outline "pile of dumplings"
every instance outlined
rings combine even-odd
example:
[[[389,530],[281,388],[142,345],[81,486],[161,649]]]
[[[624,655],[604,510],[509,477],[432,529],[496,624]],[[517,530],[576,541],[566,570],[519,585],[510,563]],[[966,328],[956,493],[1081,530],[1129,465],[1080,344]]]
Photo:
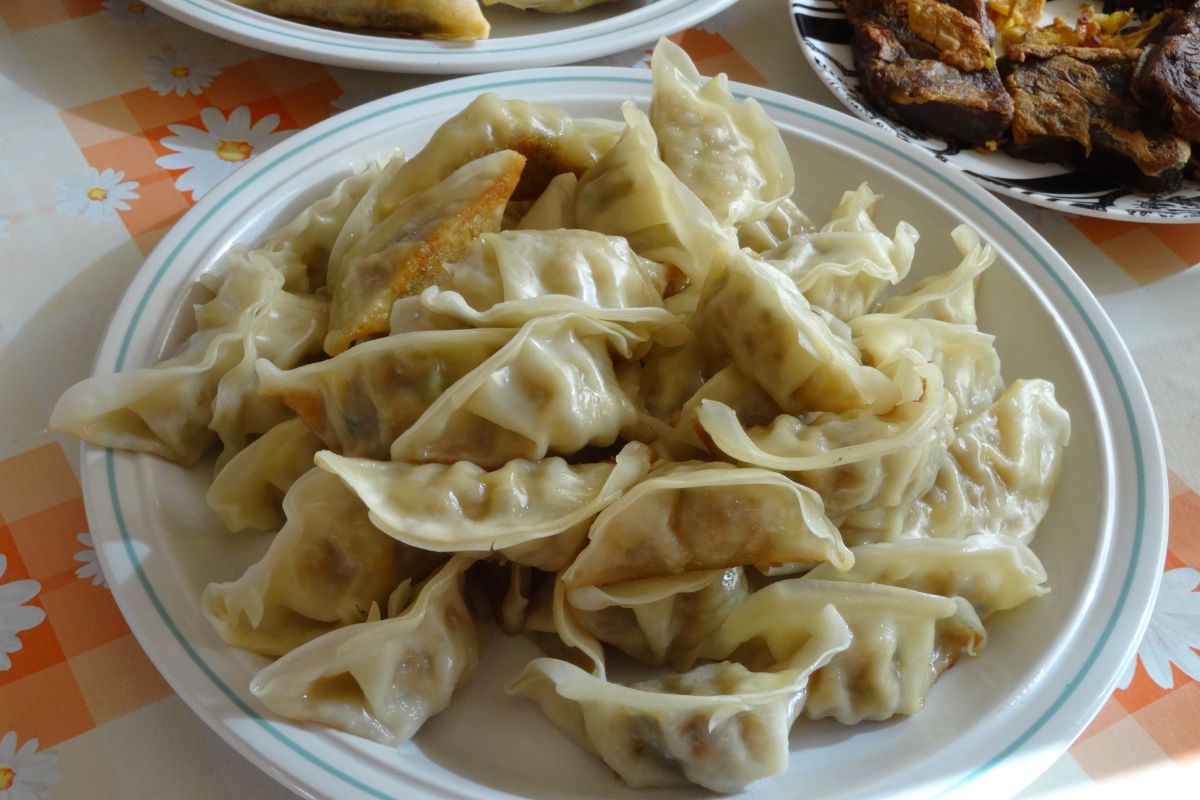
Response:
[[[103,446],[139,450],[190,466],[220,445],[208,502],[230,529],[277,531],[264,557],[235,581],[208,585],[201,607],[225,642],[275,659],[254,677],[250,690],[271,711],[395,745],[414,735],[475,669],[484,627],[530,636],[543,650],[508,687],[539,705],[551,722],[636,788],[690,783],[728,793],[787,768],[789,730],[799,717],[852,723],[916,714],[942,671],[985,646],[984,620],[1046,593],[1044,569],[1028,545],[1049,505],[1070,426],[1047,380],[1003,381],[993,337],[976,329],[975,287],[995,253],[964,225],[952,233],[962,259],[955,268],[904,287],[919,234],[904,222],[889,237],[871,219],[877,198],[866,185],[846,193],[826,224],[815,227],[793,200],[793,166],[777,129],[755,101],[734,99],[723,75],[705,82],[682,50],[663,40],[653,54],[653,101],[648,115],[627,102],[622,123],[572,118],[556,107],[481,95],[408,161],[397,154],[347,178],[256,249],[232,252],[222,272],[202,277],[213,298],[195,309],[196,330],[175,355],[151,368],[94,377],[68,390],[54,410],[52,426]],[[608,672],[624,659],[661,668],[658,678],[623,685]]]

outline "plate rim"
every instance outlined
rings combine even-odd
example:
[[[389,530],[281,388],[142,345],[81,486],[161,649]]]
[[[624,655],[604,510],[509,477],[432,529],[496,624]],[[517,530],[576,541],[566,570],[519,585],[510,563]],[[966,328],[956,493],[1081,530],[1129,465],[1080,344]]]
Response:
[[[1009,185],[1001,180],[975,174],[952,161],[935,158],[938,162],[953,168],[984,189],[1014,200],[1061,213],[1134,223],[1182,225],[1200,223],[1200,181],[1185,178],[1198,190],[1196,210],[1190,214],[1167,215],[1161,212],[1141,211],[1132,208],[1108,206],[1102,209],[1089,206],[1079,206],[1043,193]],[[850,99],[844,81],[837,80],[817,62],[823,54],[809,44],[808,39],[801,29],[799,19],[801,10],[845,15],[839,4],[833,3],[836,8],[816,8],[807,3],[821,0],[788,0],[789,18],[793,34],[812,72],[845,109],[856,118],[900,138],[895,125],[889,118]],[[1127,192],[1121,197],[1138,196],[1133,192]],[[1073,168],[1070,173],[1083,174]],[[931,141],[937,137],[924,137]],[[903,139],[906,144],[913,144]]]
[[[226,37],[241,44],[288,57],[343,67],[424,74],[464,74],[558,65],[601,57],[636,47],[709,19],[739,0],[661,0],[616,14],[612,17],[554,31],[470,42],[454,42],[391,37],[332,29],[279,18],[240,6],[229,0],[145,0],[158,11],[209,34]]]
[[[824,106],[773,91],[734,83],[738,96],[749,96],[768,107],[812,118],[892,151],[931,175],[988,214],[1022,245],[1073,304],[1102,353],[1125,412],[1137,474],[1137,522],[1131,559],[1118,603],[1084,667],[1037,723],[985,764],[941,792],[960,795],[962,788],[1026,746],[1047,724],[1088,675],[1119,625],[1124,632],[1121,662],[1110,670],[1104,691],[1091,698],[1087,712],[1065,726],[1071,732],[1064,743],[1061,730],[1056,736],[1055,755],[1062,753],[1109,696],[1123,665],[1133,654],[1148,622],[1162,572],[1160,567],[1167,545],[1165,461],[1158,429],[1145,387],[1125,344],[1091,291],[1044,239],[1010,209],[955,171],[944,170],[926,153],[867,124]],[[286,140],[226,180],[184,215],[148,256],[119,305],[101,343],[93,368],[121,371],[139,319],[156,286],[188,242],[212,215],[254,180],[315,143],[352,126],[403,107],[434,102],[445,97],[527,83],[616,82],[648,86],[652,77],[646,70],[606,67],[567,67],[471,76],[398,93],[333,117]],[[150,584],[124,520],[118,496],[115,451],[83,444],[81,448],[81,477],[90,519],[114,518],[118,534],[94,524],[100,557],[107,575],[136,573],[139,580],[111,583],[119,607],[155,665],[194,712],[243,755],[292,790],[305,795],[313,789],[265,758],[229,727],[219,723],[181,677],[172,673],[167,654],[149,648],[142,618],[131,619],[129,609],[145,601],[155,608],[167,633],[229,701],[292,749],[297,747],[220,681],[176,628]],[[1128,605],[1130,587],[1150,581],[1138,604]],[[343,773],[337,776],[372,796],[383,796]],[[112,512],[97,513],[97,497],[112,499]],[[109,351],[119,347],[115,361]],[[129,325],[123,337],[118,327]]]

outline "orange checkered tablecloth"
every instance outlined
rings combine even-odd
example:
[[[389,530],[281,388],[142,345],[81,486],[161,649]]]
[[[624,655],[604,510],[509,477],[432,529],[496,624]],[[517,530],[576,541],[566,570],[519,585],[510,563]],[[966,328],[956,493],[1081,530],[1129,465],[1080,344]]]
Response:
[[[366,100],[426,82],[422,76],[383,75],[317,65],[261,53],[190,29],[133,0],[0,0],[0,339],[0,800],[46,798],[288,796],[195,719],[150,664],[123,621],[98,569],[76,475],[76,445],[46,431],[47,413],[62,390],[85,375],[105,324],[142,257],[212,184],[279,138]],[[1157,789],[1162,797],[1195,796],[1200,743],[1200,506],[1200,427],[1193,422],[1200,385],[1200,226],[1157,226],[1065,217],[1052,211],[1015,207],[1058,248],[1095,292],[1127,341],[1151,391],[1171,467],[1170,545],[1162,593],[1136,666],[1077,744],[1021,796],[1032,798]],[[798,54],[781,0],[745,0],[711,21],[675,36],[708,75],[724,70],[733,78],[836,105]],[[204,148],[235,128],[253,148],[206,160]],[[647,51],[637,49],[599,62],[644,67]]]

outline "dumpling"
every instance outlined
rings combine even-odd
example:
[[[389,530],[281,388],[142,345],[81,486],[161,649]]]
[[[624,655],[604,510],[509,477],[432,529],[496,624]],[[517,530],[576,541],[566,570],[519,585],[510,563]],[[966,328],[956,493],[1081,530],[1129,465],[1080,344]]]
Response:
[[[977,320],[975,306],[975,286],[979,276],[995,261],[995,252],[991,246],[981,241],[977,231],[966,225],[959,225],[951,233],[952,240],[963,257],[958,266],[947,272],[922,279],[910,292],[887,299],[878,309],[879,313],[895,315],[908,318],[924,318],[953,323],[975,324]]]
[[[852,548],[855,560],[853,567],[840,573],[824,563],[806,574],[805,578],[813,579],[885,584],[948,597],[961,596],[972,604],[980,619],[984,620],[994,613],[1007,610],[1047,593],[1045,570],[1036,555],[1025,545],[1006,536],[994,534],[978,534],[961,540],[939,539],[913,539],[897,542],[864,545]]]
[[[854,344],[831,331],[829,323],[817,313],[784,274],[739,251],[719,261],[704,287],[700,303],[690,324],[701,342],[717,353],[727,353],[733,364],[768,393],[785,412],[794,414],[812,411],[845,411],[862,407],[874,413],[885,413],[897,403],[899,393],[889,378],[877,369],[863,365]]]
[[[389,331],[391,335],[423,331],[446,330],[461,330],[471,326],[455,318],[429,310],[422,304],[420,294],[397,299],[393,305],[389,318]]]
[[[581,177],[576,192],[575,217],[578,227],[627,239],[633,250],[643,257],[676,268],[697,287],[702,284],[719,249],[727,244],[728,237],[712,214],[694,193],[675,176],[659,156],[657,140],[647,116],[628,101],[622,108],[627,127],[620,140],[596,165]]]
[[[941,373],[929,363],[914,363],[914,353],[887,366],[897,385],[912,385],[900,403],[884,415],[874,415],[860,409],[838,414],[827,413],[805,418],[782,414],[767,426],[744,428],[733,408],[711,399],[702,400],[695,412],[696,422],[714,448],[740,463],[782,471],[820,494],[826,512],[849,542],[891,540],[907,533],[904,527],[909,508],[933,486],[946,446],[954,434],[956,402],[943,388]]]
[[[394,209],[358,241],[343,257],[333,275],[329,333],[324,343],[327,354],[335,356],[354,344],[386,332],[393,302],[399,297],[417,293],[444,277],[444,265],[461,257],[472,240],[482,232],[498,231],[504,207],[516,186],[526,158],[506,149],[467,163],[435,185],[399,200]]]
[[[232,441],[245,433],[237,429],[243,401],[254,396],[254,382],[240,370],[224,384],[222,380],[261,344],[259,336],[274,330],[278,312],[296,311],[287,318],[307,316],[311,331],[320,331],[320,307],[282,291],[284,279],[268,259],[244,253],[232,254],[214,299],[195,308],[196,329],[176,354],[152,367],[89,378],[66,390],[51,414],[50,427],[104,447],[147,452],[188,466],[198,461],[218,437],[212,426],[218,392],[222,392],[222,433]],[[268,340],[265,349],[277,356],[306,352],[306,342],[290,343],[276,350]],[[270,421],[279,411],[260,406],[259,424]]]
[[[919,233],[909,223],[899,222],[894,236],[890,239],[878,230],[871,218],[871,211],[878,198],[864,183],[854,192],[846,192],[829,222],[819,231],[794,235],[776,248],[762,254],[763,260],[786,274],[813,306],[827,311],[842,321],[853,320],[872,309],[879,294],[885,287],[897,283],[909,273]]]
[[[373,603],[385,608],[390,593],[406,578],[423,578],[441,559],[439,555],[416,550],[384,534],[371,524],[366,508],[337,477],[314,468],[293,485],[282,502],[287,521],[272,541],[267,553],[235,581],[209,584],[203,592],[201,604],[205,616],[227,643],[265,655],[280,655],[334,628],[365,621]]]
[[[650,116],[663,161],[705,205],[720,223],[733,224],[763,217],[781,201],[790,196],[795,188],[793,164],[776,126],[754,99],[735,100],[723,73],[704,82],[685,50],[664,37],[660,39],[652,55],[653,95]]]
[[[397,438],[391,448],[391,460],[421,463],[470,461],[486,469],[496,469],[512,459],[541,459],[551,452],[567,455],[590,445],[612,445],[621,429],[636,417],[636,410],[616,381],[608,348],[628,357],[629,343],[637,338],[621,326],[571,314],[532,319],[498,352],[439,396],[422,416]]]
[[[575,12],[596,5],[609,2],[613,2],[617,0],[482,0],[484,6],[489,6],[499,4],[526,10],[531,10],[546,13],[566,13]]]
[[[946,389],[955,398],[958,408],[956,422],[965,421],[990,405],[1004,388],[999,357],[994,346],[994,336],[980,332],[972,325],[950,323],[927,319],[906,319],[881,314],[861,316],[851,323],[855,344],[864,355],[864,359],[879,364],[894,360],[904,350],[912,350],[936,366],[942,375]]]
[[[314,721],[391,746],[410,739],[428,719],[447,706],[455,689],[471,675],[478,662],[478,635],[463,596],[463,574],[473,560],[459,555],[448,562],[420,589],[411,605],[397,616],[355,624],[324,635],[291,652],[258,672],[250,684],[251,693],[272,711],[290,719]]]
[[[542,193],[519,221],[516,227],[520,230],[542,230],[573,229],[577,228],[574,211],[576,190],[578,185],[578,177],[572,172],[565,172],[553,178]]]
[[[687,573],[677,576],[649,578],[599,586],[586,586],[567,589],[565,595],[566,607],[579,625],[600,641],[615,646],[643,663],[657,665],[689,666],[695,652],[707,636],[719,627],[730,612],[748,596],[747,584],[741,567]]]
[[[386,533],[410,545],[432,551],[501,551],[531,542],[546,544],[545,540],[582,526],[579,545],[593,517],[643,477],[650,465],[650,448],[632,442],[611,462],[570,464],[558,457],[532,461],[517,459],[489,472],[471,462],[420,465],[346,458],[324,451],[317,456],[317,465],[339,476],[369,508],[371,521]],[[561,564],[530,564],[549,571],[562,568],[576,555],[572,551]]]
[[[467,331],[440,331],[408,333],[364,343],[335,358],[284,371],[264,361],[257,364],[262,395],[280,397],[330,449],[345,455],[387,459],[391,443],[426,411],[446,389],[496,353],[511,339],[512,331],[497,329],[475,329]]]
[[[722,452],[708,436],[697,415],[704,403],[719,404],[721,408],[732,411],[741,425],[752,427],[768,424],[781,415],[782,411],[774,400],[757,384],[745,376],[736,366],[731,365],[721,370],[704,382],[680,408],[674,428],[667,438],[668,447],[677,443],[717,456]]]
[[[1047,509],[1061,468],[1062,452],[1070,437],[1070,417],[1056,400],[1053,383],[1043,380],[1016,380],[990,407],[958,427],[932,488],[913,508],[909,525],[930,536],[960,538],[973,533],[1000,533],[1028,544]]]
[[[330,3],[317,0],[235,0],[238,4],[267,14],[324,25],[436,39],[469,41],[487,38],[491,28],[475,0],[375,0],[369,3]]]
[[[206,495],[206,503],[220,515],[229,530],[238,531],[245,529],[276,530],[285,523],[281,503],[286,492],[297,479],[313,467],[313,457],[322,447],[321,441],[299,419],[291,419],[277,425],[235,456],[217,473]]]
[[[733,612],[705,644],[700,655],[715,659],[732,658],[747,661],[752,669],[776,662],[794,650],[798,631],[803,637],[805,621],[832,604],[853,633],[852,643],[811,676],[804,713],[811,720],[830,716],[847,725],[867,719],[884,720],[898,714],[909,715],[920,712],[930,685],[965,651],[973,656],[986,640],[986,634],[970,605],[961,598],[947,598],[891,586],[815,580],[805,577],[779,581],[755,592]],[[766,652],[751,647],[758,640]]]
[[[836,611],[830,608],[791,623],[793,650],[769,671],[753,672],[734,662],[707,664],[685,673],[623,687],[559,659],[541,658],[532,661],[506,691],[533,699],[556,726],[586,749],[595,753],[629,785],[638,788],[685,785],[688,781],[718,792],[735,792],[757,780],[786,770],[788,762],[788,732],[804,704],[810,676],[851,645],[850,632]]]
[[[598,585],[747,565],[781,565],[790,563],[831,561],[841,569],[852,564],[852,556],[826,517],[817,494],[772,471],[736,467],[723,463],[667,463],[603,511],[592,526],[587,546],[563,576],[569,587]]]
[[[740,223],[736,227],[738,247],[749,249],[756,254],[760,255],[776,248],[792,237],[802,233],[814,231],[815,227],[811,221],[793,200],[789,198],[782,201],[763,218]]]
[[[507,231],[479,236],[461,261],[446,266],[447,279],[421,293],[421,302],[428,310],[483,327],[519,327],[534,317],[569,313],[618,322],[630,329],[658,333],[672,341],[689,336],[681,318],[663,308],[664,268],[636,255],[623,239],[583,230],[558,230],[550,231]]]
[[[295,258],[302,268],[283,288],[295,292],[313,292],[325,285],[327,268],[333,246],[349,218],[366,194],[377,181],[386,162],[374,161],[338,182],[330,193],[311,204],[273,234],[261,248],[268,253],[286,254]],[[397,154],[390,159],[398,164],[403,163],[403,157]]]

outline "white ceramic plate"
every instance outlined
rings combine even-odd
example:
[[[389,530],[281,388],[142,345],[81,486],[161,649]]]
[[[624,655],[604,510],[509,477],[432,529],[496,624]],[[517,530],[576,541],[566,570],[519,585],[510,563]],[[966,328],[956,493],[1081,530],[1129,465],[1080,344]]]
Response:
[[[490,38],[474,42],[450,42],[401,38],[329,29],[278,18],[241,7],[227,0],[146,0],[155,8],[203,31],[267,51],[299,59],[337,65],[396,72],[460,74],[573,63],[630,49],[699,23],[733,4],[737,0],[620,0],[568,14],[546,14],[500,6],[485,7],[484,12],[492,27]]]
[[[1053,592],[989,623],[991,641],[980,658],[961,662],[935,685],[925,711],[911,719],[847,728],[831,721],[796,725],[790,772],[755,785],[756,798],[919,796],[1001,797],[1017,790],[1059,756],[1105,701],[1145,627],[1166,546],[1166,479],[1161,447],[1145,390],[1121,340],[1086,286],[1038,235],[991,195],[893,136],[834,111],[776,93],[738,85],[737,91],[757,98],[779,124],[797,165],[801,203],[816,219],[828,215],[843,189],[866,179],[881,194],[880,226],[888,230],[903,216],[922,232],[914,276],[948,268],[958,261],[947,234],[966,220],[997,248],[1001,260],[982,278],[979,311],[983,328],[995,334],[1007,377],[1051,377],[1075,427],[1055,499],[1034,546],[1047,568]],[[504,696],[501,689],[535,651],[526,641],[495,635],[475,676],[414,740],[395,750],[321,728],[281,721],[263,709],[246,687],[263,660],[222,644],[199,613],[198,598],[207,581],[232,579],[263,549],[263,540],[227,534],[201,499],[209,475],[203,467],[189,472],[153,458],[85,446],[82,455],[84,492],[95,539],[118,602],[137,638],[182,698],[234,747],[292,788],[309,796],[333,798],[436,797],[633,798],[696,797],[698,792],[637,792],[625,788],[604,766],[561,736],[529,701]],[[631,69],[561,68],[465,78],[382,99],[308,129],[258,157],[190,210],[152,253],[119,307],[97,357],[97,373],[150,365],[180,337],[193,280],[237,243],[255,243],[359,162],[396,146],[415,152],[439,124],[482,91],[560,104],[574,114],[615,117],[624,98],[648,99],[650,73]]]
[[[1051,209],[1088,216],[1161,223],[1192,223],[1200,221],[1200,183],[1186,178],[1179,191],[1154,197],[1132,193],[1101,177],[1074,170],[1060,164],[1046,164],[1016,159],[1002,152],[982,154],[972,149],[963,150],[904,126],[873,109],[861,89],[850,44],[852,33],[840,0],[791,0],[792,22],[803,53],[816,73],[831,91],[855,115],[923,149],[943,163],[956,167],[982,186],[1003,195]],[[1078,15],[1079,0],[1051,0],[1046,17],[1058,15],[1071,19]]]

